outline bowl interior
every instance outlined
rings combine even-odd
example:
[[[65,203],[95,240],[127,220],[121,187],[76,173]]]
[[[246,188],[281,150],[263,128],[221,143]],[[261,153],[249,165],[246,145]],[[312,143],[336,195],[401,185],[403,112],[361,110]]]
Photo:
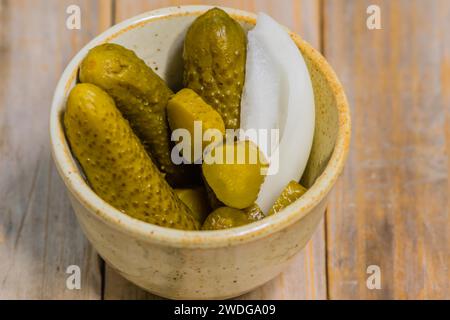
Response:
[[[188,28],[198,15],[208,8],[191,7],[184,10],[177,8],[162,12],[157,11],[136,17],[115,26],[89,43],[70,63],[61,79],[56,91],[52,109],[51,130],[53,153],[59,170],[72,193],[78,193],[80,200],[82,192],[76,190],[87,186],[79,186],[70,181],[69,174],[82,175],[70,153],[62,130],[61,119],[64,111],[66,98],[71,88],[76,84],[78,66],[90,48],[104,42],[110,42],[120,44],[135,51],[153,70],[163,78],[174,91],[181,88],[183,68],[182,51],[185,34]],[[334,73],[321,55],[299,37],[293,34],[293,38],[302,52],[308,67],[312,80],[315,97],[316,113],[316,125],[312,150],[305,173],[302,178],[302,183],[309,188],[315,186],[302,198],[277,215],[267,218],[265,222],[255,222],[263,229],[267,224],[283,219],[283,214],[290,211],[291,215],[298,213],[299,217],[313,207],[327,194],[342,169],[346,156],[349,140],[349,119],[347,105],[343,91]],[[245,30],[251,29],[255,23],[255,15],[230,9],[229,13],[242,24]],[[314,183],[324,171],[328,170],[330,174],[320,187]],[[339,152],[335,152],[336,141],[340,141]],[[251,231],[247,225],[236,229],[247,229]],[[334,158],[333,165],[327,166],[330,160]],[[234,232],[227,229],[224,234]],[[292,216],[284,221],[292,220]]]

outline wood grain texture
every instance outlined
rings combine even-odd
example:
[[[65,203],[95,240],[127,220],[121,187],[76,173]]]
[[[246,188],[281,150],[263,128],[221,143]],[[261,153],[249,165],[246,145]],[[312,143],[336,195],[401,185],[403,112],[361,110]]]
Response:
[[[320,43],[320,24],[321,17],[320,4],[320,0],[280,0],[276,1],[270,0],[116,0],[115,21],[119,22],[138,14],[151,10],[172,6],[187,5],[211,5],[227,7],[239,9],[257,13],[261,11],[268,13],[278,21],[304,37],[309,42],[318,48]]]
[[[99,299],[101,295],[101,279],[98,259],[82,233],[73,213],[62,182],[55,169],[50,155],[48,125],[49,112],[53,93],[56,83],[69,60],[84,44],[109,24],[109,19],[102,12],[110,12],[109,1],[94,2],[70,0],[66,1],[54,0],[46,1],[0,0],[0,216],[0,299]],[[82,29],[73,31],[66,30],[66,7],[76,3],[82,10]],[[66,290],[66,268],[70,265],[79,265],[82,273],[81,290]]]
[[[194,4],[217,5],[236,8],[253,12],[264,11],[305,38],[318,49],[320,45],[320,9],[318,1],[293,0],[272,1],[264,0],[237,1],[233,0],[209,1],[187,0],[183,1],[163,0],[116,0],[116,23],[145,11],[171,6]],[[324,223],[322,222],[312,239],[302,252],[296,257],[290,268],[274,280],[254,291],[238,298],[241,299],[326,299],[326,272],[325,249],[325,238]],[[105,277],[105,299],[121,299],[125,298],[136,299],[152,299],[156,297],[134,286],[117,274],[111,268],[107,267]]]
[[[329,207],[327,222],[329,293],[330,299],[448,299],[450,294],[449,253],[449,164],[450,49],[450,2],[445,0],[427,1],[357,1],[327,0],[324,7],[324,33],[325,55],[337,72],[346,90],[352,110],[353,140],[348,164]],[[366,27],[366,9],[372,3],[381,7],[383,29],[370,31]],[[368,290],[366,286],[366,267],[377,264],[381,269],[382,290]]]
[[[177,0],[0,0],[0,299],[101,299],[104,284],[104,299],[158,299],[125,280],[106,265],[102,275],[102,263],[81,232],[60,179],[51,161],[48,137],[48,118],[53,91],[64,68],[73,55],[86,43],[111,24],[147,10],[182,4],[212,4],[266,12],[301,35],[317,48],[321,47],[343,83],[351,106],[354,131],[349,161],[331,199],[325,227],[322,223],[311,241],[287,271],[269,283],[239,299],[323,299],[327,297],[334,299],[450,299],[449,199],[450,178],[450,2],[446,0],[357,0],[325,0],[321,1],[293,0],[225,0],[219,1]],[[82,15],[82,30],[69,31],[65,28],[66,8],[72,4],[80,5]],[[82,290],[66,290],[66,267],[73,264],[82,268]],[[377,3],[381,9],[383,29],[371,31],[366,28],[366,8]],[[366,288],[367,265],[380,265],[382,274],[382,289],[370,291]]]

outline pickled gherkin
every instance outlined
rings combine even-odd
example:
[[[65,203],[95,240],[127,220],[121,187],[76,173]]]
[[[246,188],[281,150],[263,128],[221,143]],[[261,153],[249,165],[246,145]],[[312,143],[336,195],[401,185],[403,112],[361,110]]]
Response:
[[[298,199],[304,194],[306,193],[307,189],[297,182],[291,181],[283,190],[282,192],[275,202],[268,214],[269,215],[275,214],[288,206],[294,202]]]
[[[227,229],[242,226],[250,223],[255,221],[245,211],[228,207],[220,207],[211,213],[206,219],[202,227],[202,230],[216,230]]]
[[[66,135],[73,153],[78,160],[94,192],[104,200],[119,210],[130,216],[140,220],[160,226],[189,230],[198,230],[199,224],[191,215],[187,207],[175,194],[158,169],[154,164],[128,123],[117,109],[113,100],[106,92],[92,84],[77,84],[70,93],[64,117],[64,123]]]
[[[208,146],[221,143],[225,132],[225,128],[223,120],[219,113],[206,103],[203,100],[197,93],[190,89],[182,89],[168,101],[167,112],[169,124],[172,130],[183,129],[187,130],[190,134],[191,140],[188,154],[183,153],[183,157],[190,163],[195,163],[202,159],[203,150]],[[212,142],[202,139],[209,130],[216,130],[216,135]],[[196,144],[198,145],[196,149]]]
[[[257,198],[261,185],[265,178],[264,173],[267,161],[257,146],[250,140],[228,143],[224,143],[214,148],[205,157],[205,161],[202,165],[203,176],[206,184],[213,192],[219,201],[230,207],[238,209],[244,209],[252,205]]]
[[[199,223],[203,223],[210,211],[210,208],[208,204],[206,193],[203,187],[199,187],[194,189],[176,189],[174,190],[179,199],[189,208],[193,216]]]
[[[172,186],[185,185],[189,177],[188,171],[189,167],[174,164],[171,160],[171,153],[170,132],[166,115],[166,108],[168,101],[173,94],[162,79],[133,52],[119,45],[106,43],[91,49],[81,64],[79,76],[81,82],[94,84],[106,91],[115,101],[118,109],[129,122],[133,130],[139,138],[150,155],[162,173],[166,174],[166,178]]]
[[[263,219],[265,216],[257,204],[254,204],[246,209],[240,210],[228,207],[222,207],[212,212],[207,218],[202,226],[202,230],[214,230],[227,229],[237,227]],[[300,198],[300,197],[308,190],[295,181],[291,181],[285,188],[272,207],[268,214],[268,216],[275,214],[288,206]]]
[[[233,19],[223,10],[214,8],[197,18],[190,27],[185,38],[183,57],[185,65],[184,76],[184,85],[198,93],[203,99],[220,113],[227,129],[238,129],[240,125],[240,102],[245,79],[246,49],[247,42],[246,35],[240,24]]]

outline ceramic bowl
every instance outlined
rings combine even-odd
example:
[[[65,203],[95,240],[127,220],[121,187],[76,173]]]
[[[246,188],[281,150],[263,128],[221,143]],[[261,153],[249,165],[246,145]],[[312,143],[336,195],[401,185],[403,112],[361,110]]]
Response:
[[[214,299],[235,297],[262,285],[279,274],[310,239],[323,216],[329,194],[344,166],[350,142],[350,115],[344,91],[332,69],[319,53],[297,35],[292,36],[305,58],[311,75],[314,88],[316,108],[316,128],[312,152],[302,182],[310,188],[304,196],[278,214],[252,224],[228,230],[195,232],[163,228],[134,219],[120,212],[101,199],[90,189],[72,156],[65,137],[62,122],[66,99],[70,90],[76,83],[78,67],[90,48],[105,42],[117,43],[133,50],[175,89],[180,88],[183,65],[181,55],[185,33],[195,18],[211,7],[205,6],[181,6],[152,11],[117,24],[93,40],[74,57],[65,70],[57,86],[52,106],[50,124],[52,152],[58,171],[64,181],[78,220],[86,236],[103,259],[125,278],[146,290],[162,297],[184,299]],[[248,30],[255,24],[256,16],[251,13],[223,8]]]

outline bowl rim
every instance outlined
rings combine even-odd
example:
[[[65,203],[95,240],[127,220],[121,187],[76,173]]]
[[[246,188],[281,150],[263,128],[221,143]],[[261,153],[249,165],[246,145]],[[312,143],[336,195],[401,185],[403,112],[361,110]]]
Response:
[[[315,62],[329,83],[335,97],[338,111],[338,121],[339,127],[334,149],[330,159],[325,169],[305,195],[277,214],[247,225],[226,230],[208,231],[187,231],[167,228],[158,226],[141,221],[124,214],[107,203],[94,193],[80,173],[66,141],[61,118],[68,93],[77,74],[79,64],[90,48],[102,43],[110,41],[128,30],[140,27],[156,20],[171,18],[184,15],[198,15],[215,6],[176,6],[149,11],[126,20],[111,27],[92,40],[77,53],[67,66],[58,83],[54,94],[50,116],[50,136],[52,156],[58,171],[71,194],[93,216],[115,229],[144,241],[181,248],[214,248],[232,246],[269,236],[293,224],[311,212],[329,193],[342,171],[348,154],[351,134],[351,123],[349,107],[343,88],[334,71],[322,55],[299,36],[289,31],[297,46],[307,53]],[[256,23],[256,15],[245,11],[224,7],[220,7],[240,21],[252,23]]]

